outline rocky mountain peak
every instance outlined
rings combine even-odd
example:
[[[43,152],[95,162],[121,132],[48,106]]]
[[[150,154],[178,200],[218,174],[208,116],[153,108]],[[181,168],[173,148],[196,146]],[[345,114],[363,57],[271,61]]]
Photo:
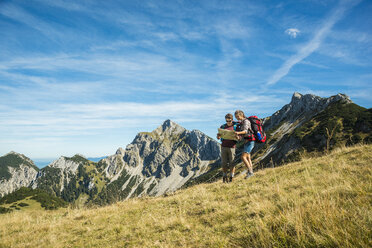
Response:
[[[308,105],[312,106],[316,105],[320,103],[323,104],[323,103],[328,104],[332,102],[343,100],[346,103],[352,103],[349,96],[346,95],[341,93],[335,95],[328,98],[322,98],[322,97],[311,94],[302,95],[301,93],[295,92],[292,96],[292,101],[288,104],[295,108],[295,105]]]
[[[115,154],[118,155],[124,155],[125,153],[125,149],[124,149],[121,147],[119,147],[116,152]]]
[[[11,162],[11,163],[13,167],[15,167],[22,164],[33,167],[34,169],[38,170],[37,166],[34,163],[31,159],[27,157],[23,154],[18,153],[13,151],[12,151],[1,157],[0,158],[7,158],[12,157],[16,159]]]
[[[58,159],[54,161],[49,165],[48,166],[53,168],[57,168],[59,169],[68,171],[74,173],[76,172],[80,164],[80,161],[77,159],[83,158],[78,155],[75,155],[75,156],[71,158],[62,156]]]
[[[24,155],[23,154],[12,151],[8,153],[4,156],[6,156],[11,155],[16,156],[28,161],[32,162],[29,158]]]
[[[297,92],[295,92],[292,97],[292,99],[289,105],[293,106],[291,107],[296,107],[296,105],[312,105],[316,104],[324,98],[311,94],[309,94],[303,95]]]
[[[164,127],[162,128],[167,128],[172,126],[173,125],[177,125],[177,124],[173,122],[169,119],[168,119],[164,121],[162,125]]]
[[[331,103],[339,101],[342,101],[346,103],[350,103],[352,102],[348,96],[344,94],[339,94],[328,98],[324,98],[311,94],[307,94],[303,95],[297,92],[295,92],[292,97],[291,102],[282,107],[279,111],[275,112],[268,121],[265,121],[265,129],[268,130],[275,127],[284,120],[291,123],[295,122],[295,121],[307,119],[323,110]]]
[[[164,123],[156,129],[153,132],[156,134],[161,136],[166,135],[173,135],[182,133],[186,131],[187,130],[178,124],[168,119],[169,120],[164,121]]]
[[[5,154],[5,156],[10,155],[15,155],[22,156],[22,154],[12,151],[8,152],[10,153]]]
[[[301,99],[303,95],[297,92],[294,92],[293,96],[292,97],[292,101],[290,102],[294,102]]]
[[[122,180],[120,178],[128,178],[121,188],[125,191],[129,191],[124,195],[127,197],[144,193],[151,195],[160,195],[169,190],[174,190],[185,184],[188,180],[201,174],[210,168],[211,164],[216,163],[220,156],[220,147],[219,143],[198,130],[194,130],[190,131],[170,120],[166,120],[161,125],[151,132],[142,132],[137,135],[131,144],[128,145],[125,150],[118,149],[116,156],[110,156],[105,161],[109,165],[109,169],[114,169],[118,173],[110,180]],[[119,153],[122,157],[117,159]],[[129,190],[132,186],[134,190]]]
[[[349,96],[348,96],[345,94],[340,93],[334,96],[329,97],[327,100],[329,102],[333,102],[342,101],[344,103],[352,103],[352,101]]]

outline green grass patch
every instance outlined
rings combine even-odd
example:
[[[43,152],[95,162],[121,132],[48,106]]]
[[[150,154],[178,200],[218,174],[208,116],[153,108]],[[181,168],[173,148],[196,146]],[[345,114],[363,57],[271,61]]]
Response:
[[[9,207],[16,208],[25,208],[32,209],[36,208],[37,209],[41,207],[48,210],[61,208],[62,207],[66,207],[68,204],[61,199],[57,197],[53,196],[42,190],[38,189],[34,189],[23,187],[18,190],[12,193],[7,195],[0,199],[0,204],[2,207],[11,208]],[[36,201],[38,204],[34,205]]]

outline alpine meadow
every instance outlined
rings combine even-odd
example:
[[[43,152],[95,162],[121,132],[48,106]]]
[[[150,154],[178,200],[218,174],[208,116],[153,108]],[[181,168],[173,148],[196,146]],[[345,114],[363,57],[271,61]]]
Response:
[[[32,208],[0,216],[1,247],[190,247],[369,247],[371,238],[372,199],[371,194],[372,166],[372,145],[358,145],[354,147],[336,149],[328,155],[318,157],[305,157],[300,161],[276,168],[270,168],[257,172],[252,180],[245,180],[240,177],[231,184],[213,183],[201,184],[161,197],[147,197],[119,202],[106,207],[82,209],[67,208],[51,211],[44,211]]]

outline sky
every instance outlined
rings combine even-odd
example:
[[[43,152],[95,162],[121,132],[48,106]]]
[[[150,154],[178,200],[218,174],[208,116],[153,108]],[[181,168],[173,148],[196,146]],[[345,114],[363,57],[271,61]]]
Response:
[[[114,154],[118,147],[125,148],[134,138],[138,132],[150,132],[169,119],[190,130],[197,129],[215,139],[218,127],[224,122],[225,114],[241,108],[247,115],[256,115],[262,118],[271,115],[290,101],[294,92],[328,97],[341,93],[347,94],[357,104],[366,108],[372,108],[372,0],[317,0],[265,1],[232,0],[228,1],[202,0],[99,1],[31,0],[0,0],[0,156],[14,150],[31,158],[56,158],[60,156],[72,156],[78,153],[88,157],[97,157]]]

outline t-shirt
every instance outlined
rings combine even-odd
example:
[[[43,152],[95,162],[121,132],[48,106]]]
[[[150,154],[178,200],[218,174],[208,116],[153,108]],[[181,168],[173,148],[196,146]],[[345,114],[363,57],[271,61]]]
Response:
[[[247,131],[247,134],[243,135],[244,139],[250,141],[255,141],[255,138],[252,129],[250,120],[247,118],[240,122],[240,131]]]
[[[233,140],[230,140],[222,139],[222,147],[236,148],[235,147],[237,142]],[[220,127],[227,130],[231,130],[234,131],[234,125],[230,126],[229,126],[227,124]]]

